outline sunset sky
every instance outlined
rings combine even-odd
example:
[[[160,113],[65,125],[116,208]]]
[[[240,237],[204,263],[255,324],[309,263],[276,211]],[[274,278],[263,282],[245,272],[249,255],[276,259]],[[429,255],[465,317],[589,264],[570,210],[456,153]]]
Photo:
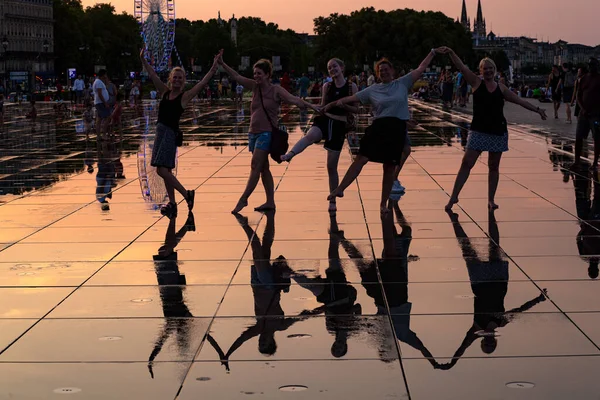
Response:
[[[460,16],[462,0],[334,0],[327,1],[315,0],[293,0],[289,1],[273,0],[261,0],[257,1],[243,0],[212,1],[202,0],[175,0],[177,17],[193,20],[215,18],[220,9],[222,18],[229,19],[233,13],[236,17],[247,16],[259,17],[268,22],[276,22],[282,29],[290,28],[298,32],[313,33],[313,18],[334,13],[346,13],[368,6],[386,10],[405,8],[440,11],[453,18]],[[581,43],[594,46],[600,44],[600,0],[482,0],[482,6],[488,29],[501,36],[513,36],[524,35],[552,41],[563,40],[573,43]],[[134,0],[106,0],[114,5],[117,10],[133,13]],[[476,14],[477,0],[467,0],[468,13],[472,22]],[[91,0],[82,0],[84,5],[91,5],[103,1]]]

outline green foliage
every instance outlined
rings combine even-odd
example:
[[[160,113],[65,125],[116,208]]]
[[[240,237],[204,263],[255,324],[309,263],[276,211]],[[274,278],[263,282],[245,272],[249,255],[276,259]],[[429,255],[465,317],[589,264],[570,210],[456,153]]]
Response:
[[[329,58],[338,57],[345,61],[348,69],[356,68],[362,70],[364,64],[371,66],[381,57],[387,57],[399,68],[408,70],[416,67],[432,48],[445,45],[451,47],[467,61],[473,59],[472,41],[470,36],[461,25],[439,12],[419,12],[408,9],[387,12],[369,7],[353,12],[349,15],[332,14],[328,17],[319,17],[314,20],[316,34],[315,53],[319,65],[324,65]],[[449,59],[436,59],[434,63],[450,64]]]
[[[76,67],[79,73],[90,75],[94,73],[94,65],[105,65],[109,67],[109,73],[114,77],[124,77],[129,70],[139,70],[140,66],[137,55],[141,44],[141,39],[138,32],[138,25],[133,16],[125,13],[117,14],[113,6],[109,4],[100,4],[84,9],[80,0],[54,0],[54,19],[61,22],[55,25],[55,49],[56,61],[55,68],[58,74],[64,74],[67,68]]]
[[[506,53],[502,50],[498,50],[496,51],[488,52],[478,51],[477,54],[478,58],[481,59],[487,57],[491,58],[495,63],[497,67],[498,71],[508,72],[511,63]]]
[[[232,41],[230,22],[223,22],[221,26],[216,19],[205,21],[176,20],[176,28],[175,43],[185,67],[189,69],[191,57],[196,65],[201,65],[204,71],[209,68],[214,56],[220,49],[224,49],[224,60],[234,68],[238,68],[242,56],[249,56],[251,64],[262,58],[270,59],[274,56],[280,56],[283,71],[298,70],[307,71],[311,55],[310,49],[300,36],[290,30],[281,30],[276,24],[263,22],[260,18],[244,17],[237,20],[237,48]]]
[[[277,24],[269,23],[254,17],[243,17],[238,20],[237,48],[231,40],[230,22],[223,21],[220,25],[216,19],[205,21],[191,21],[179,18],[176,22],[175,44],[184,68],[191,70],[192,60],[206,72],[210,67],[214,55],[221,49],[225,50],[225,61],[234,68],[238,68],[242,56],[249,56],[251,64],[262,58],[270,59],[274,56],[280,56],[283,71],[306,72],[310,64],[325,72],[326,61],[332,57],[339,57],[345,61],[349,70],[357,69],[362,70],[364,64],[372,65],[379,57],[388,56],[398,67],[408,70],[416,67],[431,48],[446,45],[452,47],[466,62],[476,64],[470,36],[458,23],[438,12],[418,12],[411,10],[377,11],[373,8],[364,8],[349,15],[334,14],[314,19],[316,37],[311,44],[307,35],[299,35],[294,31],[280,29]],[[94,65],[106,65],[112,77],[125,77],[128,71],[141,70],[137,55],[142,44],[137,23],[133,17],[127,13],[117,14],[111,4],[98,4],[84,9],[80,0],[54,0],[55,19],[60,22],[55,25],[56,70],[61,73],[70,67],[76,67],[79,72],[89,75],[94,73]],[[438,58],[433,62],[439,66],[450,65],[448,58]],[[173,55],[173,65],[179,64],[177,58]]]

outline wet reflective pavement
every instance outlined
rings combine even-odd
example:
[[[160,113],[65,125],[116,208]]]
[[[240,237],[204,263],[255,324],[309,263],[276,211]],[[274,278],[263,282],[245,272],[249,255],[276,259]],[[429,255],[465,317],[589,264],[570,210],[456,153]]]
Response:
[[[545,136],[515,126],[510,133],[510,151],[503,157],[498,199],[501,208],[491,215],[487,210],[487,169],[485,156],[474,169],[454,214],[443,211],[462,156],[469,121],[426,104],[413,103],[413,112],[420,125],[410,132],[413,152],[400,177],[407,190],[386,217],[379,214],[381,167],[371,163],[338,203],[338,213],[327,213],[328,187],[325,149],[315,144],[289,164],[271,165],[276,182],[277,211],[263,214],[251,211],[265,200],[260,185],[240,216],[230,214],[248,179],[250,156],[247,149],[248,104],[242,110],[227,104],[198,104],[184,115],[185,144],[179,150],[177,174],[184,185],[197,190],[195,213],[168,220],[157,211],[166,194],[149,163],[156,107],[148,102],[143,109],[126,109],[123,129],[112,138],[85,137],[79,115],[41,106],[34,128],[19,116],[19,108],[8,107],[11,121],[0,136],[0,399],[46,399],[65,395],[87,399],[173,399],[212,398],[319,399],[323,398],[424,399],[599,399],[600,383],[595,374],[600,366],[600,299],[597,280],[600,255],[600,183],[588,171],[567,172],[573,144],[569,137]],[[312,118],[311,114],[284,107],[283,118],[294,144]],[[340,158],[340,175],[350,166],[352,149],[347,145]],[[366,113],[360,117],[360,132],[369,123]]]

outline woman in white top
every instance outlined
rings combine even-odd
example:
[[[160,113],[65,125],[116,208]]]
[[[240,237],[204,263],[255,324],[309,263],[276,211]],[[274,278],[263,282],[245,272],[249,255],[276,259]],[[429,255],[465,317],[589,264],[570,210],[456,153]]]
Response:
[[[329,104],[324,108],[325,112],[334,107],[342,107],[347,104],[359,102],[371,104],[374,117],[374,121],[366,130],[361,140],[359,153],[348,170],[340,185],[327,197],[330,201],[336,197],[343,197],[344,191],[358,176],[366,164],[370,161],[383,164],[383,178],[380,208],[382,212],[388,212],[387,202],[393,186],[395,167],[401,163],[402,157],[407,135],[407,122],[410,118],[410,113],[408,107],[408,95],[413,85],[422,75],[437,53],[433,48],[417,69],[399,78],[394,80],[395,72],[391,62],[385,58],[376,63],[376,72],[381,82],[373,85],[353,95]]]

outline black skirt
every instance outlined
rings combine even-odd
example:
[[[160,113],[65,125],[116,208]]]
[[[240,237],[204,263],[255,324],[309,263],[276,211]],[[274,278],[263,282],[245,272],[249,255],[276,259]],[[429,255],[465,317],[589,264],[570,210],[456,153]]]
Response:
[[[391,117],[385,117],[374,120],[371,126],[366,129],[360,143],[359,154],[368,158],[370,162],[399,164],[401,159],[407,136],[407,128],[406,121]]]

